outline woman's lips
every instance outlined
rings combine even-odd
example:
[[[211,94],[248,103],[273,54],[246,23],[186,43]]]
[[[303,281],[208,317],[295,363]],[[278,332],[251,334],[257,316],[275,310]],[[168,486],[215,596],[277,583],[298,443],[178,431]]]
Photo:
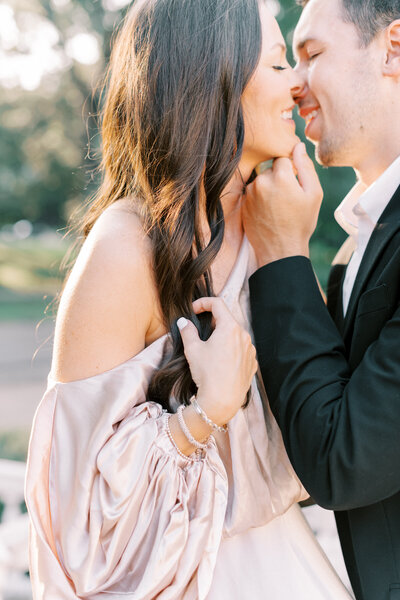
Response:
[[[282,111],[281,115],[281,119],[286,123],[290,125],[295,126],[295,122],[292,117],[293,115],[293,108],[291,108],[283,111]]]
[[[281,112],[281,118],[285,120],[290,120],[292,119],[293,109],[287,109]]]

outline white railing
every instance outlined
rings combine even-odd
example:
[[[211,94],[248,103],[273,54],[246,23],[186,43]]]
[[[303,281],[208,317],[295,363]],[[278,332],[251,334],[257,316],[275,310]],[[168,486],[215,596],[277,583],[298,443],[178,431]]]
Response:
[[[22,462],[0,459],[0,500],[4,506],[0,526],[0,600],[28,600],[32,598],[30,582],[27,575],[28,567],[28,535],[29,531],[27,514],[23,512],[21,508],[24,500],[24,481],[26,465]]]

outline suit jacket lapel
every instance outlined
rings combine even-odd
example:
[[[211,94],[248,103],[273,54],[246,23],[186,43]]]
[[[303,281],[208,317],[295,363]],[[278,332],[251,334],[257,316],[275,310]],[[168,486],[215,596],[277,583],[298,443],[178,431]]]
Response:
[[[357,274],[354,284],[345,318],[344,329],[344,338],[346,337],[351,328],[355,315],[358,301],[360,296],[363,292],[366,284],[371,273],[375,267],[382,253],[393,236],[400,226],[400,187],[399,187],[381,216],[372,234],[366,249]]]
[[[340,332],[343,333],[344,318],[343,313],[343,302],[342,295],[343,283],[347,266],[348,263],[355,249],[355,241],[350,235],[341,247],[333,260],[327,288],[327,307]]]

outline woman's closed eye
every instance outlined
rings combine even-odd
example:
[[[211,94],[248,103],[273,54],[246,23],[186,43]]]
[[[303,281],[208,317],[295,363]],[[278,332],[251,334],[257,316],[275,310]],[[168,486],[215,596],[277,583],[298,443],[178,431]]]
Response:
[[[286,67],[278,65],[274,65],[271,67],[275,70],[279,71],[283,71],[287,69],[289,67]]]

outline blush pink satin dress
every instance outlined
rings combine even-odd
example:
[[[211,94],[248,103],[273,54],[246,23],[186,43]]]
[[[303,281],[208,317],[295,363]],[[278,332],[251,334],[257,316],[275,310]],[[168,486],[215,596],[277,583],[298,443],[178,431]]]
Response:
[[[173,444],[166,431],[166,415],[157,403],[147,401],[146,394],[149,378],[160,362],[168,336],[163,336],[134,357],[109,371],[78,381],[60,383],[49,377],[47,390],[36,412],[31,435],[26,482],[26,500],[31,521],[30,560],[34,600],[75,600],[82,597],[97,600],[226,600],[348,600],[350,596],[329,563],[307,525],[296,502],[307,496],[288,459],[277,424],[262,397],[266,394],[257,376],[252,383],[250,404],[230,421],[227,434],[218,434],[211,438],[203,458],[184,457]],[[249,329],[249,298],[247,280],[255,265],[252,251],[245,237],[237,261],[221,295],[239,322]]]

